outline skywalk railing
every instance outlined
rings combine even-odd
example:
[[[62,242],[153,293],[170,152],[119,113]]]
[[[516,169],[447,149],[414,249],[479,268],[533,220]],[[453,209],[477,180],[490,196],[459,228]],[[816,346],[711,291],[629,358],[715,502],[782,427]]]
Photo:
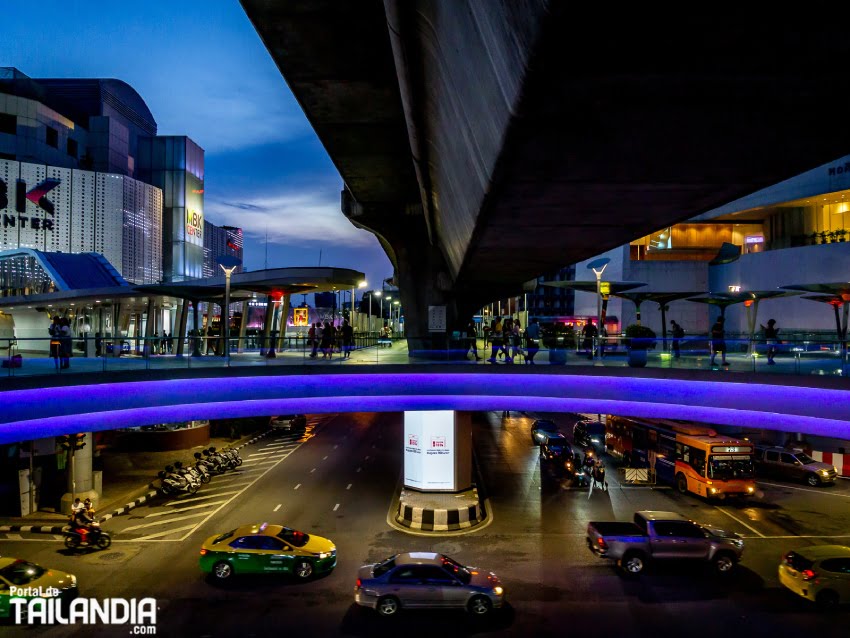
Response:
[[[770,345],[764,339],[726,338],[726,366],[721,352],[712,353],[712,340],[707,336],[688,336],[677,341],[667,338],[665,347],[661,337],[641,345],[619,337],[607,337],[589,344],[581,340],[558,348],[547,348],[542,342],[534,357],[525,344],[497,346],[478,338],[473,349],[471,339],[444,340],[427,349],[410,351],[405,337],[386,338],[357,334],[351,344],[312,342],[300,335],[265,339],[261,337],[230,338],[230,355],[225,354],[224,339],[220,337],[185,337],[181,348],[177,338],[109,337],[84,336],[58,341],[47,338],[0,338],[0,380],[13,377],[139,370],[213,368],[259,366],[331,366],[446,363],[474,367],[478,373],[497,367],[524,365],[549,366],[585,366],[695,369],[772,374],[850,376],[850,363],[846,343],[820,335],[792,337]],[[768,357],[768,348],[776,349],[772,357]]]

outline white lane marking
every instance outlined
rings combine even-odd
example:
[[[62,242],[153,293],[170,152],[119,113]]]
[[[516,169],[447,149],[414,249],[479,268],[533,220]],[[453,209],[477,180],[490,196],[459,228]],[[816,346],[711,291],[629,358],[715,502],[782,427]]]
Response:
[[[196,524],[192,524],[186,526],[162,532],[156,533],[135,539],[132,539],[133,542],[151,540],[160,538],[166,536],[184,531],[189,530],[196,528]],[[173,539],[174,541],[178,541],[183,539]]]
[[[201,527],[213,516],[228,504],[226,504],[209,513],[206,518],[201,521],[179,539],[180,541],[184,541],[191,535],[193,530]],[[284,461],[286,458],[279,458],[275,464],[265,468],[256,468],[264,471],[254,479],[250,485],[246,486],[243,490],[244,492],[266,475],[278,464]],[[236,494],[228,500],[228,503],[232,502],[236,498]],[[309,439],[299,442],[298,448],[299,447],[304,444]]]
[[[334,507],[333,510],[334,512],[337,511],[340,505],[338,502]]]
[[[258,462],[257,465],[260,466],[267,465],[271,463],[276,463],[281,460],[283,460],[287,457],[285,456],[282,457],[274,458]]]
[[[736,517],[730,513],[719,507],[716,507],[716,509],[730,518],[731,518],[748,529],[755,533],[760,537],[764,538],[765,536],[760,532],[756,529],[740,519]]]
[[[226,485],[222,485],[218,487],[211,487],[209,486],[204,489],[204,494],[209,494],[220,495],[222,492],[222,490],[229,490],[245,485],[249,484],[251,481],[250,477],[241,477],[244,479],[240,482],[236,482]]]
[[[166,515],[187,511],[204,508],[212,506],[221,504],[226,502],[226,500],[221,500],[223,501],[218,501],[209,503],[205,503],[177,509],[159,512],[152,513],[145,516],[145,518],[161,516]]]
[[[801,535],[797,536],[791,535],[778,535],[776,536],[761,536],[761,539],[771,540],[772,539],[843,539],[850,538],[850,535]],[[746,538],[753,540],[759,540],[759,538],[751,536],[743,536]]]
[[[12,533],[7,533],[6,535],[9,540],[22,540],[23,538],[20,534]]]
[[[64,536],[53,534],[55,535],[52,535],[54,540],[60,541],[64,540]]]
[[[281,509],[282,504],[278,504],[273,510],[275,512],[279,511],[280,507]]]
[[[328,458],[327,454],[326,456],[324,456],[322,460],[327,460]]]
[[[221,492],[214,495],[210,494],[202,496],[192,498],[188,499],[182,499],[178,501],[172,501],[165,504],[165,506],[173,507],[182,505],[187,503],[216,498],[227,495],[238,494],[242,490],[234,490],[230,492]]]
[[[235,474],[224,476],[216,477],[212,477],[211,482],[212,485],[219,485],[223,482],[227,482],[235,480],[249,478],[240,473],[241,474]]]
[[[313,467],[315,468],[311,469],[310,473],[311,473],[315,472],[317,468]]]
[[[272,450],[264,452],[259,452],[252,454],[248,455],[247,459],[252,459],[255,457],[262,457],[278,453],[278,451],[276,450]]]
[[[757,481],[757,485],[766,485],[786,489],[790,489],[807,492],[815,493],[821,495],[846,498],[850,498],[850,494],[840,494],[830,493],[829,488],[823,489],[809,489],[800,487]]]
[[[349,489],[353,486],[351,485],[353,484],[349,483],[346,488],[346,490],[351,490]]]
[[[361,472],[362,468],[360,467],[359,466],[356,470],[357,473]]]
[[[300,482],[299,484],[298,484],[293,488],[296,490],[298,490],[301,486]]]
[[[125,533],[133,530],[140,529],[168,524],[178,521],[204,516],[205,512],[200,512],[191,514],[180,517],[162,520],[128,527],[123,529],[120,533]]]

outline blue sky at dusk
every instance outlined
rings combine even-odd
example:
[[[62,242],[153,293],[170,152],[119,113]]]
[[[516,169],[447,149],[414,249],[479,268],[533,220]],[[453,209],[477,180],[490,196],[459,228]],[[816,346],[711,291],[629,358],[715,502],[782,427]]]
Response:
[[[3,2],[3,35],[0,41],[0,66],[13,66],[32,77],[97,77],[121,79],[135,88],[147,103],[157,121],[159,134],[187,135],[205,149],[205,214],[211,223],[241,226],[246,233],[245,266],[251,270],[264,268],[266,233],[268,237],[268,267],[317,266],[321,249],[321,265],[355,268],[366,273],[371,287],[379,287],[381,279],[392,275],[392,267],[374,236],[351,225],[340,212],[341,179],[237,0],[151,0],[140,3],[71,0],[32,2],[25,0]]]

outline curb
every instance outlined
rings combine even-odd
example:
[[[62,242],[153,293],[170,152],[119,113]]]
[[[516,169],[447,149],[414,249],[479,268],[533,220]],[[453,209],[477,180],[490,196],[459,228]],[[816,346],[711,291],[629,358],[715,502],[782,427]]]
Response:
[[[157,496],[159,492],[158,488],[153,483],[149,483],[147,487],[149,491],[132,501],[119,508],[118,508],[98,519],[100,522],[104,522],[114,517],[122,515]],[[0,533],[9,532],[22,532],[52,534],[62,534],[66,525],[53,526],[35,525],[0,525]],[[270,434],[273,430],[270,429],[235,447],[231,448],[237,450],[252,444]]]
[[[410,506],[400,501],[398,511],[397,522],[406,527],[422,531],[455,531],[470,528],[480,523],[484,519],[483,508],[480,502],[466,507],[446,509],[434,509]]]

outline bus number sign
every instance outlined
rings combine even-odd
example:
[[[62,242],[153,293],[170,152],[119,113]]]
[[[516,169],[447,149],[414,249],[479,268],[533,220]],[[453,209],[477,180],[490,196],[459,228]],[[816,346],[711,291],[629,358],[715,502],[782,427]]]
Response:
[[[752,446],[712,446],[711,450],[714,453],[752,453]]]

